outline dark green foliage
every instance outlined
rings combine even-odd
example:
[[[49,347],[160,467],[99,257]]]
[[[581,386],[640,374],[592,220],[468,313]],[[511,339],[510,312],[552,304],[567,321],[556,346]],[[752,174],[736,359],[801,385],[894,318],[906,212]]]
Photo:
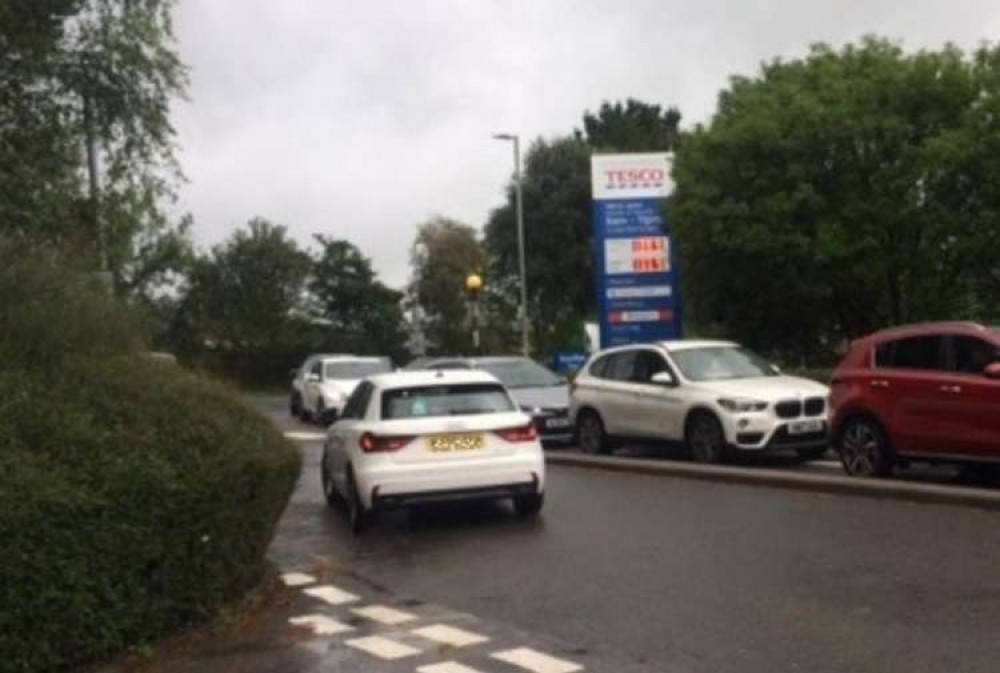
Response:
[[[982,109],[996,107],[995,89],[984,88],[969,61],[956,49],[908,55],[892,43],[871,38],[838,51],[820,45],[804,60],[766,64],[757,78],[736,78],[720,96],[718,112],[709,125],[686,136],[677,155],[675,221],[679,238],[689,312],[703,331],[721,333],[790,359],[831,358],[835,343],[889,324],[930,319],[987,317],[982,310],[996,305],[972,289],[985,275],[982,263],[996,269],[993,251],[998,240],[997,197],[989,193],[994,156],[976,146],[996,138],[996,121]],[[969,131],[970,120],[990,120],[984,133]]]
[[[0,380],[0,672],[67,670],[210,617],[223,602],[237,596],[260,579],[267,546],[299,472],[299,455],[270,424],[226,388],[144,355],[129,316],[102,289],[46,255],[11,255],[11,246],[3,245],[0,273],[0,322],[3,365]]]

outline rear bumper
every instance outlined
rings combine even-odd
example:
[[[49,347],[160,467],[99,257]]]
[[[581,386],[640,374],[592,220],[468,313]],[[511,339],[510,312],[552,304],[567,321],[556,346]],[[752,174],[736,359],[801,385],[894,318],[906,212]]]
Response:
[[[391,463],[365,468],[359,464],[354,467],[360,497],[365,507],[382,506],[400,506],[404,504],[459,499],[502,497],[517,494],[543,492],[545,480],[544,458],[540,450],[518,452],[512,455],[450,464],[435,462],[408,464]]]
[[[537,476],[530,482],[520,483],[496,486],[407,493],[383,494],[377,486],[372,494],[372,509],[377,510],[391,509],[421,504],[468,500],[481,500],[496,499],[540,493]]]

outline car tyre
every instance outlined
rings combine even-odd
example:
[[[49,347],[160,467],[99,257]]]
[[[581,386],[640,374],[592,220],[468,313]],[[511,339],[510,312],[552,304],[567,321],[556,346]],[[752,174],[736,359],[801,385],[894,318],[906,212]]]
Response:
[[[294,418],[300,418],[303,413],[301,401],[301,396],[297,393],[292,393],[290,400],[289,407],[290,415]]]
[[[727,446],[724,432],[721,424],[715,416],[706,412],[696,414],[688,421],[685,434],[686,445],[694,461],[705,464],[720,464],[725,462],[727,457]]]
[[[610,442],[605,430],[604,425],[600,417],[596,412],[589,410],[582,411],[577,421],[577,441],[580,449],[586,454],[604,454],[609,452],[611,448]]]
[[[542,508],[544,503],[544,493],[515,496],[513,499],[515,510],[518,516],[524,518],[532,517],[538,515]]]
[[[339,508],[343,503],[342,499],[337,491],[332,478],[327,467],[325,452],[321,464],[321,481],[325,500],[328,506],[332,508]]]
[[[858,416],[849,419],[844,423],[838,434],[837,449],[845,474],[857,477],[886,477],[891,474],[894,462],[894,458],[887,436],[879,424],[869,417]]]
[[[360,535],[368,525],[369,514],[365,509],[359,494],[354,476],[353,471],[349,470],[347,474],[347,498],[346,496],[347,509],[351,530],[354,535]]]
[[[316,410],[313,416],[313,421],[320,426],[325,426],[324,417],[325,419],[326,411],[325,402],[322,397],[318,397],[316,405]]]

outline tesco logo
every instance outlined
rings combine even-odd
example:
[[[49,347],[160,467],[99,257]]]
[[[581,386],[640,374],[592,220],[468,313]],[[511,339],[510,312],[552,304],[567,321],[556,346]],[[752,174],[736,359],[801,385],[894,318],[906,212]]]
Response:
[[[605,170],[606,188],[611,189],[662,188],[666,178],[666,170],[659,168],[631,168],[624,169]]]

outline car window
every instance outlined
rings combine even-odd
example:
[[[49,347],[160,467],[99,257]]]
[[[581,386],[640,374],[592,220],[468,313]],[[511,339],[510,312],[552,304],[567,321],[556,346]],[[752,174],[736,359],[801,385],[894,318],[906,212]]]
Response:
[[[880,368],[925,370],[929,371],[946,369],[942,352],[943,339],[942,335],[929,335],[925,336],[912,337],[890,341],[876,347],[875,358],[876,367]]]
[[[641,350],[636,355],[633,377],[633,381],[641,383],[648,383],[655,374],[666,371],[670,371],[665,358],[660,354],[652,350]]]
[[[422,386],[389,390],[382,392],[381,416],[383,420],[392,420],[514,412],[515,408],[503,386],[496,384],[480,384],[455,384]]]
[[[356,380],[382,373],[387,373],[391,371],[391,366],[384,361],[352,360],[326,362],[324,367],[325,379],[334,380]]]
[[[309,373],[313,374],[322,378],[322,361],[316,361],[311,365]]]
[[[778,375],[776,371],[767,361],[745,348],[730,346],[713,346],[674,351],[671,357],[686,379],[693,381],[707,381],[770,377]]]
[[[521,388],[533,388],[559,386],[565,381],[543,366],[527,358],[509,360],[487,361],[479,362],[479,368],[490,373],[508,388],[512,389]]]
[[[957,336],[952,338],[952,365],[954,370],[963,373],[983,375],[986,367],[992,363],[1000,361],[1000,348],[991,343],[975,337]]]
[[[373,387],[369,381],[364,381],[357,386],[352,394],[349,398],[342,414],[342,419],[353,420],[359,420],[364,418]]]
[[[632,381],[635,368],[636,351],[624,351],[613,354],[612,359],[607,368],[607,378],[617,381]]]
[[[599,378],[606,378],[608,374],[608,365],[611,360],[612,356],[606,355],[596,359],[593,364],[589,367],[588,371],[590,375]]]

